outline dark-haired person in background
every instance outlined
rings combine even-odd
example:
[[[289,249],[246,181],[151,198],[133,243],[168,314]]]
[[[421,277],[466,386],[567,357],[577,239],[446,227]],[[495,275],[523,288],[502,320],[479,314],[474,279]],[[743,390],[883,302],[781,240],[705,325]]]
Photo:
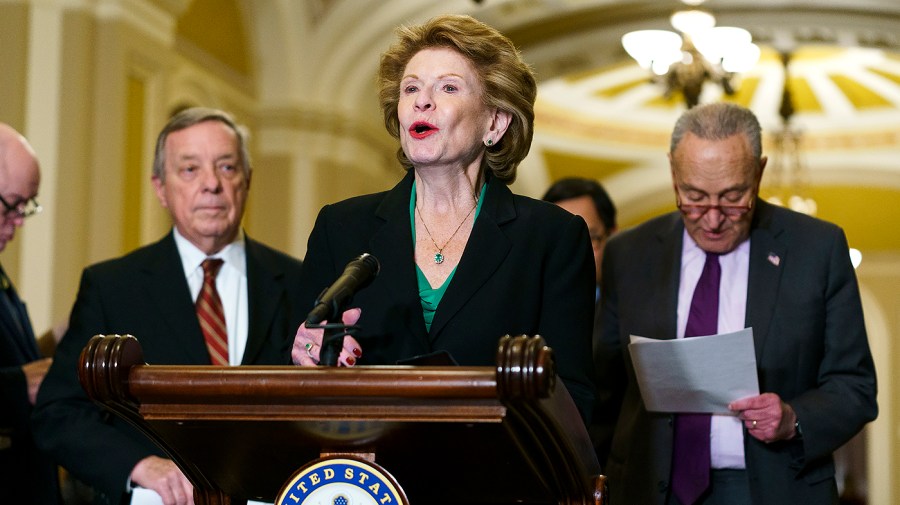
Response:
[[[576,177],[568,177],[556,181],[547,190],[542,199],[555,204],[575,215],[581,216],[587,224],[594,254],[596,270],[597,297],[599,301],[599,290],[603,252],[606,242],[617,229],[616,208],[604,187],[598,182],[592,179]]]
[[[408,173],[391,191],[354,198],[322,208],[310,237],[301,286],[310,306],[321,291],[334,281],[351,259],[367,251],[381,261],[380,275],[354,297],[355,306],[343,314],[344,321],[362,326],[356,338],[346,337],[339,364],[389,364],[419,355],[446,350],[460,365],[495,366],[497,344],[502,335],[541,335],[554,350],[559,375],[585,419],[589,414],[594,394],[590,341],[594,299],[593,264],[588,233],[583,220],[553,205],[513,194],[507,186],[515,179],[517,166],[527,153],[532,143],[536,81],[511,41],[496,30],[468,16],[442,16],[420,25],[398,29],[399,41],[382,55],[380,68],[381,102],[386,128],[400,142],[399,159]],[[319,363],[323,331],[299,327],[291,356],[296,364],[311,366]]]
[[[557,180],[549,187],[542,199],[554,203],[573,214],[582,217],[587,225],[591,241],[595,261],[596,291],[596,298],[599,303],[600,296],[601,268],[604,249],[607,241],[617,229],[616,208],[604,187],[597,180],[578,177],[568,177]],[[595,405],[588,430],[600,463],[606,462],[621,399],[620,395],[613,398],[599,396],[595,397]],[[599,337],[599,320],[595,319],[593,333],[594,343]]]

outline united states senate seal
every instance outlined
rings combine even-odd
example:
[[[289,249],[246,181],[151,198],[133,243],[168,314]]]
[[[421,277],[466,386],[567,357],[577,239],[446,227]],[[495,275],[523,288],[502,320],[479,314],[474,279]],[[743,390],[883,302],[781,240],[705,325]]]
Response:
[[[393,477],[377,464],[350,456],[341,455],[317,459],[300,468],[288,481],[279,492],[275,505],[408,505],[408,501],[402,489]]]

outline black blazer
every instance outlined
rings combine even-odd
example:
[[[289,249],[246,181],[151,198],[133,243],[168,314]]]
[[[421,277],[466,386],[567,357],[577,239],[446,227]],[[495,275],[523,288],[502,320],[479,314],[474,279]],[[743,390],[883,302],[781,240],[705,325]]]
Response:
[[[41,358],[25,305],[21,300],[0,266],[0,296],[7,300],[0,299],[0,473],[0,503],[41,504],[55,504],[59,502],[59,493],[56,467],[50,459],[39,452],[34,443],[30,423],[32,407],[28,399],[26,379],[21,366]]]
[[[399,360],[446,349],[460,365],[495,366],[497,345],[501,335],[542,335],[554,351],[560,376],[584,416],[588,413],[594,395],[590,354],[595,277],[590,240],[583,220],[551,204],[512,194],[500,181],[490,181],[478,217],[454,277],[435,314],[430,333],[426,332],[417,286],[409,207],[413,175],[412,171],[391,191],[354,198],[322,208],[310,237],[300,289],[310,309],[318,295],[340,275],[348,262],[362,253],[371,253],[381,262],[379,277],[357,294],[351,307],[362,307],[359,340],[364,352],[358,364],[394,364]]]
[[[68,330],[59,344],[53,364],[41,388],[33,418],[38,443],[74,475],[104,495],[104,502],[118,503],[133,468],[140,460],[150,455],[164,456],[160,449],[126,422],[97,407],[89,400],[78,382],[76,370],[78,356],[90,338],[97,334],[133,334],[140,342],[148,364],[211,364],[172,232],[157,243],[141,248],[123,257],[96,264],[84,270]],[[299,261],[253,240],[246,238],[249,314],[248,338],[242,364],[287,364],[293,336],[305,315],[297,289],[301,267]]]
[[[766,444],[744,433],[746,465],[754,504],[816,504],[837,503],[832,453],[877,416],[875,371],[866,336],[859,291],[843,231],[837,226],[757,200],[750,236],[749,276],[745,326],[752,327],[761,392],[774,392],[793,407],[802,426],[802,437]],[[676,312],[684,226],[677,211],[655,219],[612,238],[605,251],[602,279],[601,339],[595,351],[596,365],[602,378],[599,397],[607,399],[624,395],[606,470],[610,482],[611,498],[615,503],[664,504],[672,456],[672,415],[644,410],[627,347],[629,334],[662,339],[676,338]]]

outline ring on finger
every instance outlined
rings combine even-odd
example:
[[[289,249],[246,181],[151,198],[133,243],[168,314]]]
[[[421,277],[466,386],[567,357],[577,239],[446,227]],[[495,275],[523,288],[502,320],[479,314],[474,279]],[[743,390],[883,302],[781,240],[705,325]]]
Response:
[[[315,359],[311,352],[315,344],[314,344],[310,342],[304,345],[306,352],[311,359]]]
[[[757,424],[757,420],[754,420],[753,419],[751,428],[754,429],[756,428]]]

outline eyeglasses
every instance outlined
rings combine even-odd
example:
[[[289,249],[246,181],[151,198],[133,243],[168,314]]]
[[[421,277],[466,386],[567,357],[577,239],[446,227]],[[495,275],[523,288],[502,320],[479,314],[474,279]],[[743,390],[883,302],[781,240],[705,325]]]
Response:
[[[599,233],[589,232],[589,236],[593,246],[600,246],[610,235],[606,233]]]
[[[0,195],[0,201],[5,209],[4,216],[9,217],[18,217],[27,218],[41,212],[43,207],[38,203],[34,197],[28,199],[21,202],[16,205],[11,205]]]
[[[699,219],[712,209],[716,209],[727,217],[741,217],[752,209],[752,201],[744,205],[726,205],[720,204],[714,205],[706,204],[702,205],[696,204],[683,204],[680,199],[676,203],[679,210],[686,216],[691,219]]]

